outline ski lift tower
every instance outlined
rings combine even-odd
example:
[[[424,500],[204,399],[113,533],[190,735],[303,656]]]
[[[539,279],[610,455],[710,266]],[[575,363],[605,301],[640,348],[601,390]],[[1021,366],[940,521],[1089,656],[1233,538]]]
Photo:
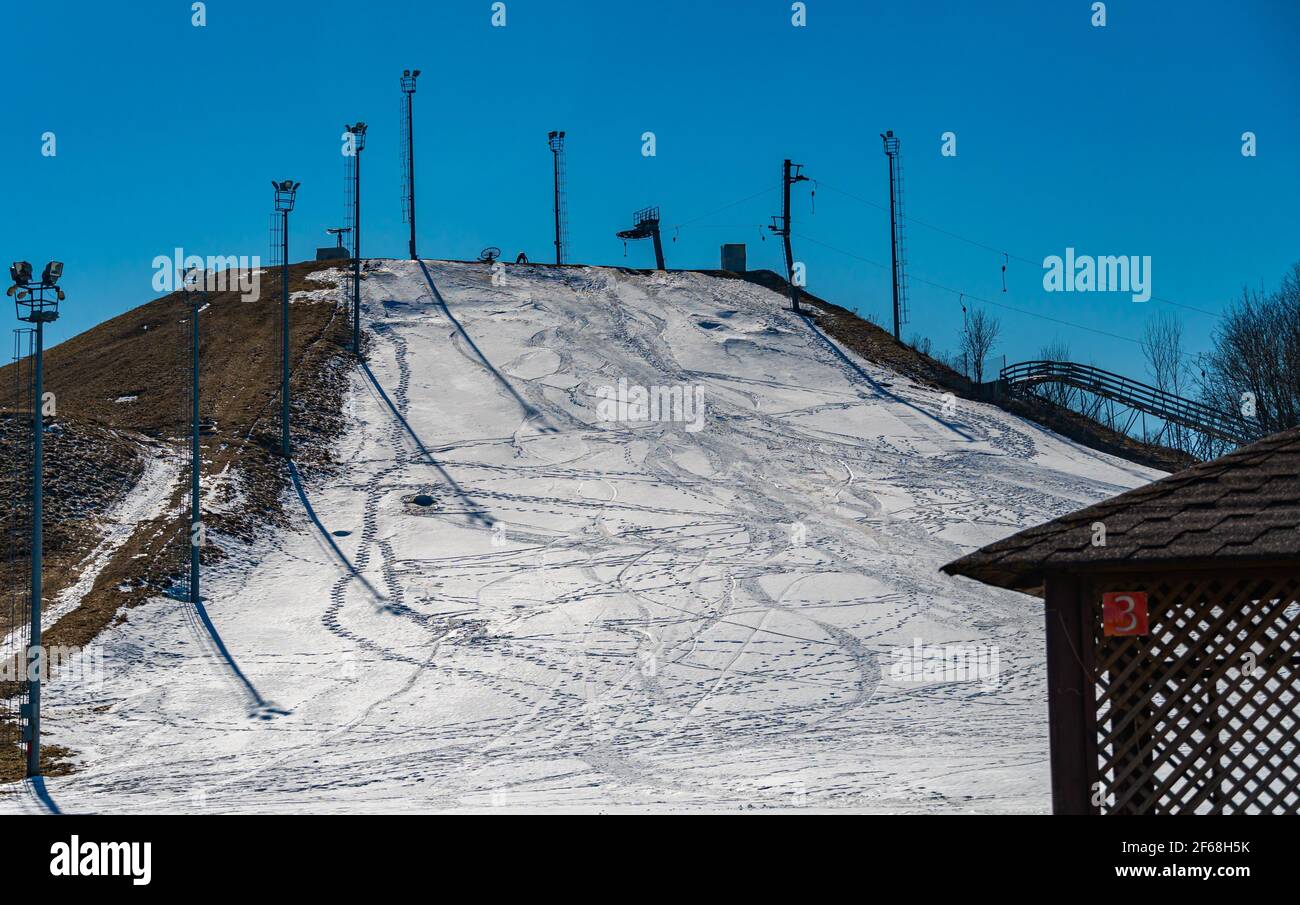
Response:
[[[657,270],[666,270],[661,240],[660,227],[660,210],[657,206],[644,209],[634,212],[634,225],[631,229],[618,232],[617,237],[625,241],[649,238],[653,239]]]
[[[6,292],[15,299],[18,320],[34,324],[35,347],[33,391],[33,429],[31,573],[31,614],[29,643],[27,653],[28,700],[27,729],[27,776],[40,777],[39,747],[40,743],[40,704],[41,674],[45,667],[41,644],[43,529],[43,340],[44,326],[57,320],[59,303],[66,297],[57,284],[63,272],[62,262],[51,262],[46,265],[39,282],[33,281],[31,263],[15,262],[11,267],[12,286]]]

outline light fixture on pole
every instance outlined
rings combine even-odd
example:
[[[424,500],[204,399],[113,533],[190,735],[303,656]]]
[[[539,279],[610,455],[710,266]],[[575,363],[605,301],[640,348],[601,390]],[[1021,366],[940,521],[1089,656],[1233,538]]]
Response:
[[[290,179],[279,182],[272,181],[274,192],[274,209],[281,217],[282,302],[281,307],[281,452],[286,460],[291,457],[290,433],[290,406],[289,397],[290,361],[289,280],[288,247],[288,215],[294,208],[296,193],[301,184]]]
[[[905,277],[906,268],[905,217],[903,210],[903,184],[900,140],[890,129],[880,135],[888,162],[891,241],[891,266],[893,309],[893,333],[895,339],[901,341],[901,326],[909,321],[908,293]]]
[[[567,177],[567,167],[565,146],[566,131],[553,130],[548,133],[548,145],[553,155],[553,185],[554,201],[553,205],[555,238],[554,240],[556,265],[562,265],[565,260],[565,238],[567,231],[567,200],[565,188]]]
[[[367,124],[359,121],[354,125],[345,126],[346,131],[352,135],[352,221],[351,225],[353,245],[352,265],[353,271],[353,351],[359,358],[361,354],[360,331],[360,289],[361,267],[361,208],[360,191],[361,169],[361,153],[364,149],[367,130]]]
[[[44,325],[58,320],[59,304],[65,297],[63,290],[56,285],[64,270],[62,262],[51,262],[45,267],[39,282],[32,282],[32,266],[27,262],[15,262],[11,267],[12,284],[5,294],[14,297],[18,319],[35,325],[35,357],[33,388],[32,528],[31,549],[31,615],[29,645],[26,654],[28,686],[28,700],[26,718],[27,776],[40,777],[40,735],[41,675],[45,668],[41,639],[43,534],[43,436],[44,430],[43,353]]]
[[[200,480],[201,459],[200,436],[200,384],[199,380],[200,344],[200,311],[208,301],[206,271],[192,270],[186,273],[182,286],[190,305],[191,337],[191,448],[189,558],[190,582],[189,590],[190,602],[197,604],[201,601],[200,590],[200,554],[205,535],[201,517]],[[195,278],[202,281],[195,286]]]
[[[403,70],[400,84],[404,97],[404,109],[403,128],[405,132],[403,150],[405,157],[404,179],[406,183],[405,204],[406,219],[410,227],[409,252],[412,260],[418,260],[416,245],[415,186],[413,150],[413,96],[416,90],[416,82],[421,70]]]

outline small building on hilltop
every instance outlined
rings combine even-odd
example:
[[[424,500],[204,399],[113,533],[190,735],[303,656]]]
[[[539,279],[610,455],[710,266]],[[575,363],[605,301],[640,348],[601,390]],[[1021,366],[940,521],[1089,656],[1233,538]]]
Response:
[[[1300,479],[1300,429],[1292,429],[988,546],[942,567],[946,573],[1044,597],[1053,809],[1058,813],[1300,813]]]

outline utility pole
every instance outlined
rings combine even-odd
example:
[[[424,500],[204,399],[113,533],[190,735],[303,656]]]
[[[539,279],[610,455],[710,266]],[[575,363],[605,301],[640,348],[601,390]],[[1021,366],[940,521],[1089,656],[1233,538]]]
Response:
[[[190,527],[189,536],[190,558],[190,602],[196,604],[201,601],[200,588],[200,555],[204,532],[201,519],[200,480],[201,458],[200,432],[200,310],[208,297],[206,289],[206,272],[201,271],[205,284],[199,291],[192,290],[190,279],[184,281],[185,292],[190,301],[191,341],[191,426]]]
[[[289,292],[288,235],[288,215],[293,209],[299,184],[290,179],[278,183],[273,181],[275,210],[280,216],[280,255],[282,267],[281,340],[281,454],[287,461],[291,456],[290,431],[290,319]]]
[[[783,213],[780,218],[774,217],[774,222],[769,227],[770,231],[782,237],[783,241],[788,283],[793,311],[800,312],[797,288],[794,281],[794,265],[791,238],[791,188],[793,184],[804,181],[810,178],[801,174],[802,165],[793,163],[789,158],[783,161],[782,179],[783,193]]]
[[[553,155],[554,216],[556,265],[564,264],[564,234],[566,226],[566,208],[564,192],[564,181],[566,174],[565,141],[566,133],[562,131],[550,131],[548,135],[548,143]]]
[[[28,672],[28,710],[27,717],[28,741],[26,773],[28,777],[40,777],[40,737],[41,675],[47,665],[41,643],[43,543],[43,427],[44,407],[43,374],[43,333],[45,324],[58,319],[58,303],[66,297],[57,284],[64,270],[61,262],[48,262],[39,283],[32,281],[32,266],[27,262],[16,262],[11,267],[12,286],[6,293],[15,298],[18,319],[35,325],[35,351],[33,397],[33,468],[32,472],[31,607],[30,634],[26,660]]]
[[[409,253],[412,260],[418,260],[416,245],[415,174],[413,151],[413,96],[416,90],[416,80],[422,71],[416,70],[404,70],[400,81],[401,89],[405,97],[405,112],[404,121],[405,141],[404,147],[405,165],[404,172],[407,190],[405,195],[407,220],[410,226]]]
[[[361,178],[361,153],[364,149],[367,130],[367,125],[363,122],[359,122],[354,125],[344,127],[351,134],[352,190],[352,209],[353,215],[351,224],[353,243],[353,339],[352,346],[354,353],[360,358],[362,350],[360,336],[361,232],[360,228],[361,218],[360,182]]]

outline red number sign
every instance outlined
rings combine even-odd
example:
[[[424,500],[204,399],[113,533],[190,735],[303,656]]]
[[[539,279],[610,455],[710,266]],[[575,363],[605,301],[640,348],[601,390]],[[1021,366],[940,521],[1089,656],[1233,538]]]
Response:
[[[1143,636],[1149,634],[1148,601],[1147,592],[1115,592],[1103,594],[1103,624],[1105,636]]]

